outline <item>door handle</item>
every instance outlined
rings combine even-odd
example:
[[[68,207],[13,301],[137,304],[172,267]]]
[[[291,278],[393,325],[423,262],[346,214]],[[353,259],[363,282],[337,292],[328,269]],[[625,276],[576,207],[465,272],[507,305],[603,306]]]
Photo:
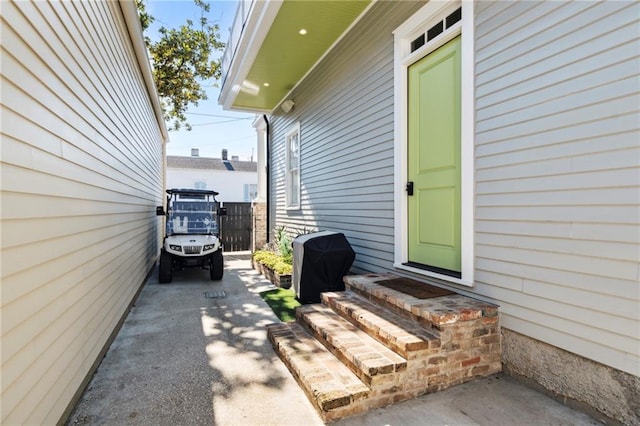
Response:
[[[414,192],[414,182],[410,181],[408,183],[407,181],[406,187],[407,195],[409,196],[413,196]]]

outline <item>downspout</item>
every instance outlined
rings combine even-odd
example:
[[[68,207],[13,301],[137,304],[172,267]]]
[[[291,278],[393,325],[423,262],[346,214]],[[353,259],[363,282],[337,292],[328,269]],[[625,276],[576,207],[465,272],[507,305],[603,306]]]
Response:
[[[266,147],[265,152],[266,174],[266,241],[269,242],[270,240],[270,228],[271,230],[270,221],[270,179],[270,138],[271,140],[270,131],[270,124],[268,120],[267,115],[263,115],[263,118],[266,124],[266,136],[265,143]]]

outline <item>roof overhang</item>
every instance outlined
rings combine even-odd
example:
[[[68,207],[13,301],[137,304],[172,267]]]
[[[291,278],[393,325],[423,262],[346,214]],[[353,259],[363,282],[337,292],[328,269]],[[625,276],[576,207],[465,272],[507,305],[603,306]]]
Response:
[[[270,114],[285,100],[290,93],[362,15],[371,4],[371,0],[328,1],[306,1],[286,0],[254,1],[246,11],[242,10],[244,3],[240,2],[230,40],[227,45],[223,62],[223,75],[219,103],[227,110],[247,111]]]

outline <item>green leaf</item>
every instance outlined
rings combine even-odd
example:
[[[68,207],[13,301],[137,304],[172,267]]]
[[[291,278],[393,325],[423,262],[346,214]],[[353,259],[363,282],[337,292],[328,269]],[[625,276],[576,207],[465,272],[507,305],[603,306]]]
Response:
[[[199,28],[194,26],[194,22],[188,18],[178,29],[169,29],[163,26],[158,30],[159,38],[155,41],[144,35],[154,73],[153,73],[164,114],[169,130],[179,130],[183,126],[188,130],[192,130],[185,115],[190,106],[197,106],[199,101],[207,99],[206,87],[216,87],[221,75],[221,64],[219,59],[213,59],[215,53],[223,51],[225,45],[220,40],[218,24],[211,24],[207,16],[210,10],[210,5],[202,0],[194,0],[194,4],[200,9]],[[146,12],[144,0],[135,0],[144,32],[153,21],[153,17]]]

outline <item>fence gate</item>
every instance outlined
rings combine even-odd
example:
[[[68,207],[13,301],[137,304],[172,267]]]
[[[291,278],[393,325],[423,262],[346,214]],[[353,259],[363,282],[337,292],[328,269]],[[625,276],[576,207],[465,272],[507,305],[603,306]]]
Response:
[[[226,207],[227,215],[221,217],[221,238],[225,252],[240,251],[250,250],[251,244],[252,219],[251,202],[223,202],[221,206]]]

